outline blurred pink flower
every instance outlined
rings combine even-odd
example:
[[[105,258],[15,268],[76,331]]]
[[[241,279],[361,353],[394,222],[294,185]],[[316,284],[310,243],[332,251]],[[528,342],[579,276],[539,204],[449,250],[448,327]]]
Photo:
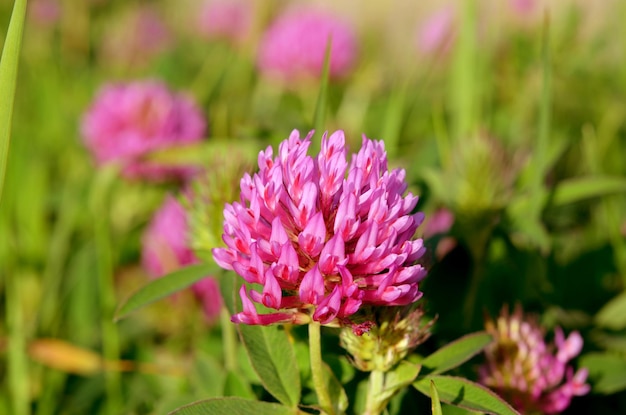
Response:
[[[219,38],[228,40],[234,43],[241,43],[251,32],[253,4],[248,0],[207,0],[204,3],[198,17],[198,25],[199,31],[209,39]]]
[[[288,139],[281,143],[276,158],[270,146],[258,156],[259,173],[242,177],[240,201],[225,205],[223,239],[228,247],[213,249],[214,260],[223,268],[235,271],[249,283],[261,286],[261,292],[241,286],[240,294],[243,304],[243,311],[233,316],[232,321],[239,323],[264,325],[285,322],[300,324],[314,320],[326,325],[351,325],[350,317],[364,305],[397,306],[412,304],[422,296],[417,284],[426,276],[426,270],[417,261],[424,253],[423,240],[412,238],[423,219],[423,213],[412,213],[419,197],[406,193],[405,172],[402,168],[389,171],[383,141],[371,141],[364,136],[360,151],[352,156],[350,166],[346,159],[345,137],[342,131],[323,135],[320,154],[316,158],[306,155],[313,131],[302,140],[295,129]],[[252,302],[260,303],[281,312],[259,315]]]
[[[440,208],[429,217],[428,221],[426,221],[424,231],[424,237],[428,238],[429,237],[439,234],[444,234],[448,232],[452,226],[454,222],[454,214],[449,210],[445,208]]]
[[[32,0],[28,2],[28,17],[42,27],[53,27],[59,20],[61,12],[61,8],[58,0]]]
[[[455,11],[450,6],[439,10],[427,17],[418,30],[417,41],[418,50],[424,53],[429,54],[444,53],[448,51],[452,44],[455,30],[454,23]]]
[[[487,362],[480,368],[480,382],[493,389],[522,413],[530,413],[539,412],[547,414],[560,413],[568,407],[573,397],[587,394],[591,387],[585,383],[588,374],[587,369],[579,369],[574,375],[573,368],[566,364],[581,352],[584,341],[578,332],[572,332],[566,339],[562,330],[557,327],[555,331],[555,344],[545,344],[544,332],[534,319],[524,315],[519,305],[511,315],[505,307],[497,321],[486,321],[486,331],[494,336],[494,341],[485,350]]]
[[[518,14],[523,16],[531,14],[535,8],[536,2],[535,0],[510,0],[510,5],[513,10]]]
[[[129,14],[120,16],[115,24],[110,25],[103,39],[102,51],[104,59],[108,66],[112,63],[136,66],[146,65],[149,61],[167,50],[172,45],[172,35],[170,30],[164,22],[160,14],[154,9],[148,6],[142,6],[132,10]]]
[[[182,205],[173,196],[168,196],[162,206],[155,214],[145,232],[142,239],[143,248],[142,253],[142,265],[151,277],[156,278],[163,276],[178,269],[198,262],[193,252],[189,246],[187,215]],[[203,305],[206,319],[212,323],[218,317],[222,304],[222,298],[216,281],[210,276],[194,284],[192,288],[196,296]]]
[[[201,111],[190,98],[170,91],[163,83],[156,81],[140,81],[124,84],[106,84],[99,92],[94,101],[83,117],[81,125],[81,132],[85,143],[98,164],[116,162],[122,165],[124,174],[130,178],[140,177],[157,180],[174,177],[185,178],[196,170],[192,167],[182,167],[162,166],[142,160],[143,157],[156,150],[192,143],[201,140],[205,133],[206,125]]]
[[[302,79],[319,77],[322,71],[325,58],[325,53],[328,40],[332,38],[330,69],[329,76],[334,79],[347,75],[354,66],[357,55],[357,42],[355,34],[350,26],[336,16],[318,10],[301,8],[287,12],[276,19],[267,30],[260,43],[257,63],[260,70],[265,75],[283,80],[289,83],[296,83]]]
[[[423,237],[426,239],[439,235],[445,235],[450,231],[455,219],[454,214],[446,208],[440,208],[432,214],[424,224],[424,228]],[[435,257],[438,261],[442,259],[457,246],[457,241],[454,237],[448,236],[443,236],[438,242],[435,249]]]

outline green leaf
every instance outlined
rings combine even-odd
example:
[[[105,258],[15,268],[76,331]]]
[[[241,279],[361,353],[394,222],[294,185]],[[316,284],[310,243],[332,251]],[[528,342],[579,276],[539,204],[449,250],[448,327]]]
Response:
[[[255,399],[256,397],[249,383],[245,381],[244,377],[234,372],[229,372],[226,376],[223,396],[236,396],[244,398]]]
[[[216,398],[197,402],[181,407],[170,413],[170,415],[264,415],[295,415],[303,413],[296,408],[291,408],[278,404],[233,397],[234,398],[225,398]]]
[[[381,394],[380,400],[382,401],[390,399],[401,389],[411,384],[420,372],[421,366],[407,361],[402,361],[390,371],[385,374],[385,379],[384,388]]]
[[[618,330],[626,328],[626,292],[624,292],[613,299],[603,306],[601,310],[595,315],[595,321],[599,326],[614,330]]]
[[[589,373],[589,379],[594,392],[605,394],[612,394],[626,389],[626,357],[607,353],[590,353],[581,357],[579,361],[579,367],[584,367],[588,369]]]
[[[196,358],[192,366],[193,369],[190,375],[191,384],[200,386],[199,390],[196,389],[196,398],[209,398],[222,396],[225,388],[226,373],[216,357],[212,356],[207,353],[200,352],[196,354]]]
[[[349,403],[347,395],[343,387],[328,364],[324,363],[323,368],[323,374],[326,389],[329,391],[329,396],[332,403],[335,413],[340,414],[345,413]]]
[[[438,393],[435,385],[433,381],[431,379],[430,384],[431,408],[432,412],[433,415],[443,415],[440,401]]]
[[[293,408],[299,403],[301,389],[299,372],[296,362],[294,351],[286,333],[277,326],[258,326],[239,324],[238,328],[252,366],[266,389],[271,394],[280,402]]]
[[[203,263],[205,264],[194,265],[180,269],[160,278],[153,280],[131,296],[127,301],[120,306],[115,315],[115,322],[125,317],[130,313],[147,305],[181,290],[206,277],[220,272],[220,268],[214,263]]]
[[[444,376],[436,375],[422,378],[412,384],[414,387],[426,396],[430,396],[430,387],[431,381],[434,383],[439,395],[441,401],[466,409],[492,414],[503,415],[519,415],[519,413],[492,391],[483,386],[463,378],[448,376]]]
[[[449,344],[441,348],[422,360],[422,373],[425,375],[439,374],[460,365],[482,351],[493,339],[491,335],[485,332],[478,332],[464,336]]]
[[[626,193],[626,177],[596,176],[587,176],[569,179],[559,182],[553,194],[552,203],[553,206],[562,206],[588,199],[618,193]]]
[[[14,5],[0,62],[0,202],[2,198],[3,187],[8,157],[11,134],[12,118],[19,62],[19,55],[25,19],[27,2],[26,0],[16,0]]]

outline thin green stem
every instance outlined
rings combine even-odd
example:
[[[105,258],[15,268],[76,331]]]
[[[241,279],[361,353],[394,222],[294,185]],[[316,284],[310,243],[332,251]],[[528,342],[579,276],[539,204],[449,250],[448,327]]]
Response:
[[[24,322],[21,303],[22,293],[20,287],[20,282],[17,276],[7,274],[5,279],[6,289],[6,306],[7,320],[9,332],[8,347],[8,378],[11,397],[13,402],[12,413],[16,415],[27,415],[30,413],[28,391],[28,372],[26,351],[26,342],[24,328]]]
[[[368,391],[366,401],[366,406],[364,415],[377,415],[381,413],[384,408],[385,402],[381,402],[380,399],[383,390],[385,378],[385,373],[378,370],[373,370],[370,374],[368,384]]]
[[[94,216],[94,228],[96,249],[98,253],[98,286],[100,293],[102,351],[105,361],[113,362],[119,360],[120,351],[118,331],[113,320],[116,304],[114,281],[112,244],[109,226],[109,192],[115,178],[114,171],[101,170],[96,178],[94,185],[94,193],[92,199],[92,212]],[[120,373],[116,371],[105,371],[105,378],[106,391],[107,395],[106,404],[107,414],[116,415],[121,412],[122,404],[121,379]]]
[[[319,322],[313,321],[309,324],[309,348],[311,368],[312,377],[315,391],[317,395],[319,405],[324,412],[329,415],[334,415],[335,413],[325,381],[324,369],[321,354],[321,327]]]
[[[237,348],[236,333],[234,325],[230,320],[230,314],[226,306],[223,306],[220,313],[220,318],[222,333],[222,338],[224,350],[225,366],[226,370],[230,372],[235,371],[237,367]]]

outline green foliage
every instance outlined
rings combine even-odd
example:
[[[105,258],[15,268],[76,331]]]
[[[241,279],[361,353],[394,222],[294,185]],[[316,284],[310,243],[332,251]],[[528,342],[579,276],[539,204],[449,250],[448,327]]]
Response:
[[[434,381],[431,380],[430,385],[430,394],[432,403],[431,405],[432,415],[443,415],[440,400]]]
[[[238,326],[242,341],[247,351],[252,365],[263,385],[277,400],[290,407],[294,407],[300,402],[300,377],[294,351],[285,331],[275,326],[253,326],[241,324]]]
[[[170,413],[172,415],[248,415],[252,414],[259,415],[296,415],[302,413],[302,411],[277,404],[236,398],[216,398],[191,404],[178,409]]]
[[[492,336],[484,332],[480,332],[467,335],[450,343],[423,359],[420,363],[422,366],[422,375],[433,375],[442,373],[460,365],[482,351],[486,345],[487,345],[493,340]]]
[[[124,318],[130,313],[147,305],[161,299],[171,295],[185,288],[202,279],[221,271],[215,263],[203,263],[203,264],[193,265],[180,269],[160,278],[154,280],[144,286],[125,301],[119,308],[116,313],[116,320]]]
[[[625,4],[607,6],[602,2],[563,2],[523,16],[502,3],[494,12],[488,4],[456,2],[453,40],[435,53],[413,50],[414,31],[426,26],[428,2],[409,13],[399,4],[365,3],[357,15],[338,2],[332,9],[350,16],[359,29],[360,58],[354,72],[339,80],[331,79],[328,49],[321,77],[286,86],[266,78],[256,70],[258,43],[267,24],[284,9],[286,2],[255,3],[254,29],[241,44],[199,37],[193,30],[198,2],[154,1],[62,2],[61,18],[41,21],[36,3],[26,16],[26,0],[0,2],[0,210],[0,334],[0,349],[7,354],[0,368],[0,413],[25,415],[134,413],[138,415],[161,414],[195,401],[174,413],[311,414],[318,409],[304,327],[268,328],[240,326],[239,337],[229,319],[240,307],[237,291],[241,278],[212,264],[211,249],[222,244],[223,204],[238,200],[242,172],[254,173],[258,152],[283,140],[292,129],[317,129],[309,153],[316,151],[322,132],[344,128],[351,153],[359,145],[361,134],[384,140],[391,168],[405,168],[410,191],[421,196],[417,209],[426,216],[416,235],[424,238],[428,276],[420,285],[428,316],[439,315],[429,340],[383,376],[380,394],[390,415],[433,412],[462,415],[470,412],[513,413],[510,407],[476,384],[444,373],[475,379],[480,353],[491,339],[483,331],[483,314],[495,315],[504,304],[520,303],[546,326],[582,333],[585,353],[571,365],[588,369],[592,393],[574,400],[567,413],[626,413],[626,296],[626,164],[622,161],[626,150],[626,71],[620,39],[626,39]],[[172,166],[193,164],[206,170],[204,194],[194,201],[186,197],[200,188],[197,183],[128,181],[115,167],[102,169],[88,154],[81,137],[81,115],[105,83],[157,78],[197,99],[208,122],[207,138],[202,143],[154,152],[145,160]],[[195,255],[202,263],[150,282],[141,264],[143,234],[157,205],[168,193],[187,203]],[[364,413],[370,375],[351,367],[333,329],[322,330],[323,382],[336,413]],[[32,345],[42,339],[58,339],[89,350],[127,371],[78,376],[49,367],[32,355]],[[164,19],[171,38],[166,48],[149,57],[150,41],[124,56],[136,37],[117,33],[144,12]],[[188,287],[206,275],[216,276],[226,307],[216,322],[203,318],[203,304]],[[437,210],[445,209],[455,218],[451,228],[427,233]]]
[[[595,322],[601,327],[602,327],[614,330],[620,330],[626,328],[626,292],[616,297],[607,303],[595,316]]]
[[[428,376],[413,383],[414,387],[424,394],[429,395],[431,390],[431,382],[434,384],[441,401],[463,408],[491,414],[504,415],[519,415],[519,413],[494,393],[483,386],[463,378],[448,376],[434,375],[436,376]]]
[[[23,29],[25,21],[27,0],[15,0],[13,10],[5,41],[2,50],[2,55],[0,61],[0,202],[2,199],[2,195],[11,137],[12,118],[14,105],[14,99],[17,81]]]
[[[588,369],[590,378],[594,392],[605,394],[610,394],[626,390],[626,378],[623,373],[626,373],[626,357],[609,353],[590,353],[581,357],[579,365]]]

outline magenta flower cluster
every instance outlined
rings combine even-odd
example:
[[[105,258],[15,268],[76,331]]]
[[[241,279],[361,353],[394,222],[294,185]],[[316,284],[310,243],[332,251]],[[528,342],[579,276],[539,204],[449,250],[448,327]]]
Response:
[[[280,79],[289,84],[308,78],[318,78],[322,72],[328,40],[332,38],[329,75],[333,80],[347,75],[354,65],[357,54],[357,45],[356,36],[349,25],[334,15],[314,9],[301,8],[287,12],[275,20],[265,33],[259,46],[258,65],[261,72],[271,77]]]
[[[158,278],[185,266],[197,263],[197,259],[189,245],[188,225],[186,212],[182,205],[172,196],[168,196],[162,206],[154,215],[143,236],[142,265],[152,278]],[[219,315],[223,301],[216,281],[212,277],[207,277],[194,284],[192,288],[196,296],[202,304],[206,319],[211,322],[216,320]]]
[[[413,213],[419,197],[406,193],[405,171],[401,169],[388,170],[386,154],[383,142],[363,138],[361,149],[347,162],[344,132],[339,131],[323,136],[319,155],[315,159],[307,154],[313,131],[302,140],[297,131],[293,131],[288,139],[281,143],[276,158],[270,146],[258,156],[259,171],[251,177],[248,173],[242,178],[240,201],[225,205],[223,239],[227,247],[213,249],[214,260],[223,268],[234,271],[261,290],[240,288],[243,310],[232,317],[233,322],[264,325],[287,322],[299,324],[314,320],[326,325],[350,325],[350,317],[364,305],[391,306],[412,304],[422,296],[417,284],[426,276],[426,270],[416,261],[424,254],[423,239],[412,239],[423,218],[423,213]],[[260,315],[254,306],[255,302],[277,311]]]
[[[574,396],[580,396],[588,393],[591,387],[585,383],[588,373],[587,369],[579,369],[574,375],[573,368],[567,363],[581,352],[583,344],[582,336],[577,332],[572,332],[566,339],[561,328],[556,327],[554,344],[547,344],[544,338],[544,332],[532,318],[524,316],[521,307],[517,307],[512,315],[506,308],[496,322],[491,321],[487,322],[487,331],[493,335],[495,340],[486,350],[486,364],[480,369],[480,381],[497,392],[522,413],[532,413],[557,414],[566,409]]]
[[[196,170],[189,167],[175,167],[159,165],[145,161],[145,157],[154,151],[196,142],[204,137],[206,124],[202,113],[190,97],[170,91],[162,82],[149,80],[120,84],[111,84],[103,87],[82,119],[81,130],[85,143],[98,164],[116,162],[122,166],[124,175],[130,178],[138,177],[157,180],[174,177],[186,177]]]

